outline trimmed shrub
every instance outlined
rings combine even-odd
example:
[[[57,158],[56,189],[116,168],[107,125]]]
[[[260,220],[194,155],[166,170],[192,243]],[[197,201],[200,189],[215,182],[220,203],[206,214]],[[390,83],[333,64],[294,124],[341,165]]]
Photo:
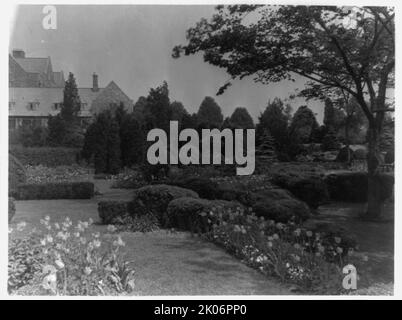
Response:
[[[22,164],[16,157],[9,153],[9,195],[15,194],[15,193],[17,189],[18,185],[25,183],[27,178],[26,174],[26,170]]]
[[[254,212],[255,212],[256,216],[263,217],[266,219],[271,219],[277,222],[281,222],[285,223],[291,221],[299,223],[304,221],[310,217],[310,211],[307,205],[301,201],[293,198],[285,198],[276,200],[272,200],[268,198],[262,198],[255,203],[252,207]]]
[[[222,208],[225,212],[229,210],[235,211],[238,209],[242,208],[242,205],[236,202],[233,202],[221,200],[209,200],[197,198],[183,197],[171,201],[167,208],[166,226],[169,227],[189,231],[196,233],[204,233],[209,231],[215,218],[212,210]]]
[[[297,176],[293,175],[288,175],[285,173],[281,173],[273,175],[272,182],[280,187],[288,190],[295,196],[301,200],[307,203],[311,208],[316,209],[320,205],[326,202],[329,199],[327,187],[323,179],[319,176],[307,175],[305,176],[301,175]]]
[[[134,216],[137,215],[154,214],[163,226],[165,223],[166,210],[170,201],[178,198],[185,197],[198,198],[198,194],[191,190],[174,186],[161,184],[159,185],[149,185],[135,190],[134,198],[128,205],[128,210],[129,214]]]
[[[127,215],[127,206],[128,202],[124,201],[102,201],[98,203],[98,213],[101,220],[102,224],[114,224],[118,222],[120,220],[117,218],[121,218]]]
[[[79,149],[73,148],[53,147],[31,147],[27,148],[19,146],[10,146],[10,153],[20,160],[23,165],[34,165],[32,166],[41,165],[52,167],[66,165],[71,165],[77,162],[79,158]]]
[[[195,191],[201,198],[210,199],[219,199],[221,193],[219,189],[218,184],[210,179],[206,178],[190,176],[191,177],[185,177],[181,179],[168,180],[167,184],[189,189]]]
[[[16,208],[15,210],[15,206],[14,199],[11,197],[9,197],[8,200],[8,222],[12,222],[11,221],[15,214]]]
[[[368,184],[368,174],[365,172],[337,172],[326,176],[325,180],[328,187],[330,198],[333,200],[345,201],[360,202],[367,202]],[[386,174],[381,174],[377,176],[377,183],[381,192],[381,199],[384,201],[392,195],[394,182],[394,177]]]
[[[367,158],[367,151],[365,149],[361,148],[354,150],[354,159],[359,160],[366,160]]]
[[[350,161],[354,159],[354,151],[346,146],[342,148],[341,148],[338,153],[336,160],[336,162],[346,162]],[[349,150],[349,160],[348,157],[348,148]]]
[[[33,200],[56,199],[91,199],[94,195],[94,184],[91,182],[57,182],[53,183],[29,184],[23,184],[17,187],[16,198],[19,200]]]

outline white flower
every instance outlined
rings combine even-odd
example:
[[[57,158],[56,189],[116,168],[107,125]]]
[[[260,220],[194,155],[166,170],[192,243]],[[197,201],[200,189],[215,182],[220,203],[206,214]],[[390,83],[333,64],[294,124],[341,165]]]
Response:
[[[306,236],[308,237],[312,237],[313,234],[312,231],[306,231]]]
[[[84,272],[86,275],[90,275],[92,273],[92,269],[91,268],[87,266],[86,268],[85,266]]]
[[[63,262],[63,261],[58,259],[58,260],[55,261],[56,266],[60,269],[63,269],[65,266]]]
[[[101,245],[101,241],[97,240],[95,240],[94,239],[93,244],[95,248],[99,248]]]
[[[17,230],[19,231],[23,231],[26,226],[26,222],[21,222],[17,224]]]
[[[113,225],[108,225],[107,227],[107,231],[113,233],[118,229]]]
[[[125,246],[125,244],[121,237],[119,236],[117,240],[112,243],[116,246]]]
[[[47,235],[46,237],[46,241],[49,243],[53,243],[53,237],[51,235]]]

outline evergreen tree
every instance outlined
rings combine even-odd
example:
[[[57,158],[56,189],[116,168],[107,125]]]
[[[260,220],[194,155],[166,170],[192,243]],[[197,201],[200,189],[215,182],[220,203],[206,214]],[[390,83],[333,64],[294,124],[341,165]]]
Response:
[[[273,101],[269,101],[267,106],[263,113],[261,113],[258,119],[258,123],[256,127],[256,132],[257,138],[263,136],[265,131],[268,130],[274,139],[276,144],[276,149],[279,151],[283,151],[288,144],[288,127],[290,115],[290,110],[291,110],[289,106],[285,106],[281,99],[277,98],[276,97]]]
[[[89,127],[86,133],[85,138],[84,146],[82,154],[85,159],[93,159],[95,169],[95,173],[104,173],[117,174],[120,168],[120,146],[119,127],[118,123],[109,110],[106,110],[97,115],[96,119]]]
[[[162,85],[154,89],[152,88],[149,93],[148,97],[146,99],[146,103],[144,107],[144,115],[146,131],[155,128],[159,128],[169,132],[169,123],[171,116],[171,112],[168,86],[165,81]]]
[[[321,147],[323,151],[332,151],[337,150],[340,148],[340,144],[338,140],[337,136],[334,129],[331,126],[330,128],[327,132],[323,138]]]
[[[311,109],[306,106],[300,106],[294,115],[290,127],[290,137],[293,143],[299,144],[308,143],[312,141],[315,132],[319,127],[314,114]]]
[[[237,107],[232,114],[229,120],[230,124],[230,126],[236,129],[253,129],[254,127],[254,123],[247,109],[243,107]]]
[[[257,158],[258,158],[265,161],[277,161],[277,155],[275,145],[275,141],[268,129],[265,129],[259,138],[258,145],[255,153]]]
[[[72,124],[76,119],[80,110],[80,106],[81,104],[75,79],[73,74],[70,71],[68,79],[65,83],[63,94],[63,102],[60,113],[61,118],[67,122],[68,124]]]
[[[220,128],[222,124],[223,120],[223,115],[220,107],[215,101],[212,97],[205,97],[200,106],[197,115],[199,128],[208,128],[206,129]]]

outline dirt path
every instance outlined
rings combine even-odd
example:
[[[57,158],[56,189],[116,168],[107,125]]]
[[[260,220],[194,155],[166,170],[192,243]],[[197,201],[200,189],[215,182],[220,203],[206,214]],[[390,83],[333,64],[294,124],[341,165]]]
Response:
[[[292,294],[287,288],[274,279],[269,279],[255,270],[248,267],[216,246],[197,237],[193,237],[188,233],[180,232],[174,234],[164,230],[145,234],[124,232],[121,235],[126,244],[127,259],[133,261],[136,272],[136,289],[135,294],[140,295],[269,295]],[[26,229],[28,231],[39,225],[39,220],[49,214],[53,222],[61,221],[68,215],[73,221],[93,219],[98,221],[97,202],[102,199],[122,199],[131,195],[131,191],[125,190],[109,189],[105,184],[99,188],[104,195],[88,200],[62,200],[16,201],[16,214],[10,226],[15,226],[18,222],[25,221],[28,225]],[[96,231],[104,232],[107,226],[95,225],[91,227]],[[12,236],[24,236],[16,231]]]

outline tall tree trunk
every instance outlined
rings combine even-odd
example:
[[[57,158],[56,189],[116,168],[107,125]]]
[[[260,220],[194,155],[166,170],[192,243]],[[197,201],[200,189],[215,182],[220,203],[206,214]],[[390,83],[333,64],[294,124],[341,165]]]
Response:
[[[345,126],[345,139],[347,151],[347,165],[350,166],[351,164],[350,144],[349,137],[349,124],[350,120],[348,115],[346,121]]]
[[[380,163],[379,150],[380,130],[374,123],[370,123],[368,131],[368,153],[367,157],[368,173],[368,198],[366,218],[369,219],[380,219],[382,215],[383,203],[381,196],[381,180],[379,176],[380,175],[378,167]]]

